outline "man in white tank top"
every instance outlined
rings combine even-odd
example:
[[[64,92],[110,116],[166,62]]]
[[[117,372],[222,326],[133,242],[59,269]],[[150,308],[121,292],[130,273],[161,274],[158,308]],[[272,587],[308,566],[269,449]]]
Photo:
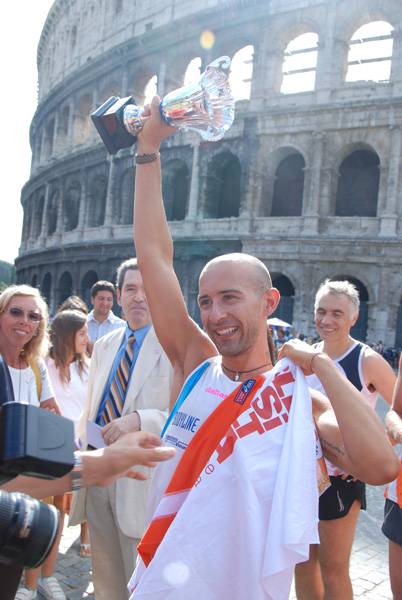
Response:
[[[265,265],[253,256],[242,254],[230,254],[212,259],[203,269],[200,276],[198,301],[204,332],[189,316],[173,266],[173,244],[164,212],[161,185],[160,145],[175,129],[163,122],[160,112],[160,99],[156,96],[143,114],[144,127],[137,137],[134,230],[137,260],[142,274],[153,322],[159,339],[173,367],[174,373],[171,400],[172,409],[185,380],[203,363],[221,355],[219,382],[223,376],[229,382],[244,382],[261,374],[271,376],[272,361],[267,338],[267,317],[273,313],[279,301],[279,292],[272,287],[270,275]],[[312,410],[325,456],[342,469],[373,483],[391,480],[399,471],[399,462],[377,417],[325,353],[319,353],[298,339],[285,344],[280,351],[280,358],[289,358],[307,373],[317,373],[333,408],[324,396],[312,391]],[[151,562],[144,577],[134,584],[133,598],[152,600],[166,597],[166,574],[173,589],[172,597],[206,600],[205,585],[209,586],[209,598],[226,599],[220,592],[228,577],[248,576],[247,562],[254,541],[252,530],[247,528],[240,547],[235,549],[244,568],[233,571],[229,563],[221,570],[219,580],[194,582],[187,569],[175,568],[174,573],[152,568]],[[155,553],[155,561],[162,551],[168,557],[173,549],[184,548],[172,534],[174,521]],[[183,409],[182,414],[176,413],[173,424],[196,431],[200,416]],[[241,524],[229,510],[229,529],[222,523],[214,529],[214,537],[229,536],[236,544],[236,529]],[[228,392],[208,380],[204,387],[209,395],[217,400]],[[281,594],[270,587],[259,598],[280,600],[288,597],[281,586]],[[215,558],[213,543],[204,558],[213,566]],[[182,530],[186,542],[197,546],[197,538]],[[241,466],[233,478],[233,483],[241,480]],[[247,597],[238,592],[230,598],[239,600]],[[162,478],[158,469],[152,485]],[[177,513],[181,524],[180,511],[187,506],[187,499]],[[171,429],[167,433],[177,438],[175,431]],[[190,520],[198,519],[196,509]],[[259,520],[256,516],[253,525],[258,528]],[[233,456],[239,456],[236,443]],[[189,499],[195,486],[190,487]],[[282,553],[279,547],[278,560]],[[268,547],[270,539],[267,531]]]
[[[296,566],[296,591],[298,600],[321,600],[325,597],[340,600],[350,600],[354,597],[349,574],[349,561],[360,508],[366,509],[365,484],[337,468],[327,461],[327,468],[333,485],[319,498],[319,522],[320,545],[312,545],[310,551],[310,560]],[[382,357],[368,346],[357,341],[351,337],[350,330],[357,320],[359,312],[359,296],[356,288],[349,281],[331,281],[327,279],[317,291],[315,302],[315,322],[321,341],[315,346],[316,350],[325,352],[334,362],[336,366],[364,397],[374,410],[379,393],[390,405],[395,382],[395,376],[391,367]],[[325,393],[315,374],[307,378],[309,387]]]

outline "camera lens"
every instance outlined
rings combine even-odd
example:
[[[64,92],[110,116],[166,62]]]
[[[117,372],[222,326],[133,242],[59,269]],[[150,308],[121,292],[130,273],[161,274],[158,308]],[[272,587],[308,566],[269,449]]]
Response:
[[[8,564],[18,565],[23,568],[33,569],[41,565],[48,555],[55,541],[57,535],[59,522],[59,514],[54,506],[45,504],[20,493],[9,494],[4,491],[0,491],[0,562]]]

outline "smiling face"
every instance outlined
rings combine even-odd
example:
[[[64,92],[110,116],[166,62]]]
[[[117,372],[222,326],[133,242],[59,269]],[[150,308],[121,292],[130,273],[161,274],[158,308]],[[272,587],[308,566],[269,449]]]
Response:
[[[0,331],[1,345],[6,344],[18,350],[22,350],[27,343],[31,340],[38,328],[39,323],[30,319],[28,313],[33,312],[40,312],[39,304],[34,296],[24,296],[16,295],[11,298],[6,308],[0,315]],[[24,314],[20,317],[12,316],[8,310],[13,307],[17,307],[23,310]]]
[[[318,301],[315,312],[315,321],[318,333],[320,337],[323,341],[334,342],[339,342],[345,340],[349,337],[351,327],[355,324],[358,316],[351,302],[346,294],[340,294],[328,293],[321,296]]]
[[[76,332],[75,337],[75,354],[82,354],[86,352],[88,341],[89,343],[88,329],[87,324],[85,324]]]
[[[121,306],[126,319],[127,319],[131,330],[135,331],[151,323],[151,316],[143,285],[142,277],[140,271],[136,269],[128,269],[125,273],[121,291],[117,289],[117,303]]]
[[[202,323],[209,336],[223,356],[232,357],[251,352],[254,348],[262,346],[266,347],[267,330],[266,317],[275,310],[279,297],[277,290],[273,289],[262,292],[258,283],[258,279],[253,271],[254,266],[245,260],[235,260],[225,259],[221,261],[213,261],[207,265],[200,277],[199,292],[199,303]]]
[[[93,309],[95,318],[107,318],[111,309],[113,305],[114,299],[113,293],[109,291],[103,290],[99,290],[95,296],[90,298],[93,305]]]

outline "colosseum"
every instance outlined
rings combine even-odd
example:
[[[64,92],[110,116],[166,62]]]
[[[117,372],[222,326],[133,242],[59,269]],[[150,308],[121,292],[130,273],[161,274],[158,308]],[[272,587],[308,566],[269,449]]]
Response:
[[[161,97],[184,84],[220,55],[232,58],[230,79],[236,100],[234,124],[219,143],[205,142],[197,133],[180,131],[164,142],[161,153],[164,201],[175,246],[175,266],[191,316],[199,318],[196,296],[198,275],[206,261],[217,254],[238,251],[257,255],[269,268],[282,299],[276,314],[307,335],[314,334],[313,303],[316,288],[326,277],[350,279],[360,290],[361,310],[354,336],[372,342],[384,339],[390,345],[402,345],[402,204],[401,200],[402,82],[402,3],[398,0],[289,0],[203,0],[194,4],[180,0],[56,0],[48,15],[38,46],[39,98],[30,131],[32,154],[31,174],[21,193],[25,219],[17,265],[18,281],[38,286],[48,299],[52,312],[72,291],[89,300],[91,284],[99,278],[113,280],[117,264],[135,253],[132,235],[135,145],[110,156],[91,122],[90,114],[111,96],[132,96],[139,105],[156,91]]]

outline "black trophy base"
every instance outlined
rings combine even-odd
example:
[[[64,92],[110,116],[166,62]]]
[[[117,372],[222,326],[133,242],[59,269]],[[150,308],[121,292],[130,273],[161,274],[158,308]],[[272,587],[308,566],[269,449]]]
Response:
[[[112,96],[91,115],[92,120],[102,139],[107,149],[110,154],[116,154],[118,150],[131,146],[135,143],[137,138],[128,132],[125,127],[123,121],[123,112],[126,105],[135,104],[133,97],[119,98]]]

